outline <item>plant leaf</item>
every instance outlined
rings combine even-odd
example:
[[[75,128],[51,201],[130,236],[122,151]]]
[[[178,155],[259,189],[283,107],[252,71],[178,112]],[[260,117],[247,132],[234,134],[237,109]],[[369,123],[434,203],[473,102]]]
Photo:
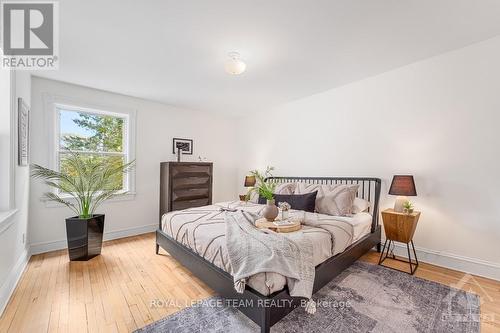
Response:
[[[105,201],[117,195],[121,188],[117,188],[116,183],[117,177],[122,174],[124,175],[132,170],[136,161],[125,163],[113,163],[113,161],[93,156],[83,156],[75,152],[70,151],[64,159],[65,166],[64,171],[55,171],[36,164],[32,165],[31,176],[36,179],[43,179],[46,185],[56,189],[61,193],[71,196],[75,204],[63,198],[59,195],[53,192],[49,192],[44,195],[46,199],[66,205],[81,217],[89,217]]]

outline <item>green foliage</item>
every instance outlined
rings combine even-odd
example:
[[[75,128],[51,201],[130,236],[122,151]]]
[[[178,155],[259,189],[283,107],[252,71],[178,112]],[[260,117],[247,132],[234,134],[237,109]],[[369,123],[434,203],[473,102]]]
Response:
[[[89,154],[84,154],[80,154],[80,159],[87,163],[98,165],[107,165],[111,168],[115,169],[119,169],[125,162],[124,157],[120,156]],[[71,158],[72,154],[70,153],[60,153],[60,172],[71,175],[76,176],[78,172],[75,168]],[[105,188],[102,189],[113,189],[122,190],[123,186],[124,174],[120,172],[110,175],[108,183],[104,184]]]
[[[123,151],[123,128],[124,122],[122,118],[84,113],[78,113],[79,117],[78,119],[74,119],[73,122],[82,128],[86,129],[94,134],[89,137],[83,137],[71,134],[63,134],[61,145],[68,150],[79,151],[83,150],[88,151],[121,152]]]
[[[77,126],[92,134],[89,137],[72,134],[63,133],[61,139],[61,144],[62,148],[72,151],[109,152],[123,152],[123,131],[124,121],[122,118],[102,115],[97,115],[79,112],[73,121]],[[104,155],[94,154],[93,156],[87,155],[82,155],[81,158],[92,159],[92,163],[99,164],[111,164],[114,169],[118,168],[125,163],[122,156]],[[67,159],[68,153],[60,153],[60,168],[61,172],[69,174],[75,174],[74,168]],[[107,189],[122,189],[123,177],[123,173],[118,173],[113,175]]]
[[[266,198],[268,200],[272,200],[274,197],[274,191],[278,183],[266,182],[265,179],[272,176],[273,167],[268,166],[262,175],[258,170],[254,170],[249,173],[256,178],[256,183],[254,187],[251,187],[247,193],[247,200],[250,198],[251,194],[255,192],[259,194],[259,196]]]
[[[48,192],[44,194],[45,198],[51,201],[57,202],[65,205],[75,212],[81,218],[87,218],[93,216],[97,207],[106,200],[123,193],[119,193],[122,189],[122,183],[120,182],[118,187],[118,179],[122,179],[123,175],[129,172],[133,168],[135,161],[124,164],[119,156],[119,160],[113,159],[107,159],[107,157],[91,155],[86,156],[71,152],[66,154],[62,162],[61,172],[56,171],[37,165],[32,165],[32,169],[31,176],[38,179],[43,179],[45,184],[60,191],[60,195],[53,192]],[[62,195],[68,195],[75,199],[76,203],[67,200]]]
[[[409,201],[408,200],[403,203],[403,208],[408,210],[413,209],[413,204]]]

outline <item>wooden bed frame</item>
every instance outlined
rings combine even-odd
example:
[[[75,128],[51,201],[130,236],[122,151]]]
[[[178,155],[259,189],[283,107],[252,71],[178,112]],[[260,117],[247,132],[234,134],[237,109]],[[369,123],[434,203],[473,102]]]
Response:
[[[162,248],[200,279],[224,298],[232,300],[231,304],[260,326],[262,332],[269,332],[271,327],[295,308],[301,305],[303,298],[290,296],[287,288],[267,296],[262,295],[247,285],[244,293],[240,294],[235,291],[233,277],[228,273],[206,260],[202,257],[173,239],[163,232],[160,219],[159,228],[156,233],[156,253]],[[381,229],[378,222],[378,209],[380,194],[381,180],[377,178],[353,177],[270,177],[267,181],[276,182],[301,182],[323,184],[360,184],[357,196],[370,202],[371,206],[372,221],[371,232],[350,246],[344,251],[328,259],[316,267],[313,293],[319,290],[364,254],[375,246],[380,253],[381,239]],[[165,212],[160,212],[161,217]]]

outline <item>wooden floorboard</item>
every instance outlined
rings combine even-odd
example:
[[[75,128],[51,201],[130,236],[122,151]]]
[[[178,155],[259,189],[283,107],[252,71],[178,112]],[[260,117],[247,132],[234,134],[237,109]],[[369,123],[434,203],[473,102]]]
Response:
[[[58,251],[32,256],[0,320],[0,332],[129,332],[178,311],[192,302],[209,297],[214,293],[198,279],[167,254],[155,255],[155,234],[146,234],[138,236],[105,242],[101,255],[87,262],[69,262],[66,251]],[[500,282],[463,273],[432,265],[421,263],[415,275],[421,278],[457,287],[481,295],[482,332],[500,332]],[[378,262],[378,253],[372,252],[364,256],[361,260],[374,263]],[[387,263],[406,270],[406,265],[398,262],[392,263],[386,260]]]

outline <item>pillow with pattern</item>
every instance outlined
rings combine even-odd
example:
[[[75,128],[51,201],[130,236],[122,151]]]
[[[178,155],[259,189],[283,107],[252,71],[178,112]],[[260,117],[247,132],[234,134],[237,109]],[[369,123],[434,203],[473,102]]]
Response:
[[[274,191],[274,194],[283,194],[287,195],[294,194],[296,187],[296,183],[281,183],[276,186],[276,187]],[[260,197],[257,191],[253,191],[250,196],[249,201],[253,203],[261,203]],[[266,204],[265,200],[263,203]]]
[[[335,184],[331,185],[317,184],[297,183],[295,194],[303,194],[317,191],[315,210],[317,213],[330,215],[343,216],[352,214],[353,205],[359,185],[357,184]]]
[[[296,187],[297,183],[281,183],[277,185],[274,191],[274,194],[285,194],[287,195],[294,194]]]

